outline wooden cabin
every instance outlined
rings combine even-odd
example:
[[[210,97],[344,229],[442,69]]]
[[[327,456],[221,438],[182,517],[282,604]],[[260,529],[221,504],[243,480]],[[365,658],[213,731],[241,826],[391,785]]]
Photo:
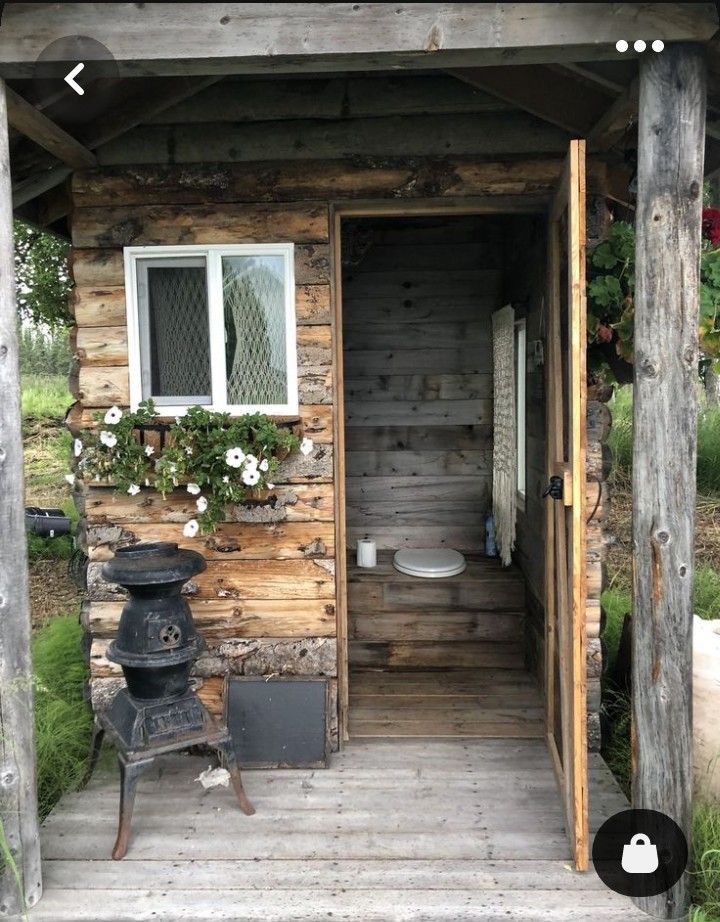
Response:
[[[268,411],[314,441],[312,454],[287,458],[269,495],[231,509],[215,535],[182,537],[194,503],[182,488],[164,498],[149,489],[131,497],[94,482],[74,489],[89,566],[82,620],[88,635],[93,706],[101,710],[123,680],[104,654],[123,607],[120,590],[102,578],[102,564],[124,543],[170,539],[203,552],[209,566],[191,585],[192,612],[209,648],[195,668],[202,699],[222,716],[227,677],[311,677],[326,680],[328,750],[383,752],[389,766],[448,745],[506,746],[510,762],[537,745],[557,778],[572,857],[580,870],[589,864],[588,766],[600,744],[601,609],[610,415],[598,392],[586,389],[585,248],[603,237],[615,208],[635,209],[644,221],[666,194],[668,221],[689,221],[686,247],[667,255],[658,236],[639,234],[638,264],[696,259],[699,237],[698,182],[720,163],[720,134],[705,127],[704,49],[718,28],[711,4],[276,4],[174,4],[171,16],[161,4],[8,4],[0,32],[15,214],[68,236],[72,243],[75,370],[68,427],[82,437],[99,410],[158,395],[169,419],[197,401],[231,412]],[[289,368],[281,399],[228,397],[228,362],[211,317],[223,317],[222,261],[251,256],[278,260],[284,286],[272,332]],[[486,555],[486,520],[493,507],[494,408],[493,315],[508,304],[514,309],[517,538],[509,567]],[[74,100],[42,98],[32,80],[32,63],[50,42],[75,33],[90,36],[110,49],[117,79],[83,119]],[[638,696],[639,802],[658,796],[657,765],[672,773],[688,751],[669,746],[656,712],[652,737],[643,734],[644,705]],[[396,549],[424,547],[457,549],[468,561],[464,573],[438,580],[405,575],[391,565]],[[677,292],[659,295],[650,282],[638,294],[639,327],[646,336],[677,309]],[[637,459],[661,454],[673,471],[672,435],[642,428]],[[164,351],[150,349],[150,271],[165,332]],[[653,386],[636,397],[642,409],[678,388],[655,369]],[[616,51],[619,38],[664,39],[664,52]],[[641,639],[648,596],[640,549],[635,621]],[[647,141],[648,122],[660,113],[674,142],[662,148]],[[357,540],[375,540],[379,565],[369,570],[356,565]],[[711,105],[717,114],[718,47],[710,43]],[[687,821],[687,790],[683,804],[664,802],[666,810]],[[680,345],[670,342],[665,368],[682,361]],[[562,498],[545,497],[552,476],[561,478]],[[689,386],[672,413],[692,410]],[[668,636],[681,637],[680,620],[667,619]],[[655,315],[642,326],[642,309],[654,298]],[[677,459],[689,483],[691,458]],[[680,180],[668,166],[681,156]]]

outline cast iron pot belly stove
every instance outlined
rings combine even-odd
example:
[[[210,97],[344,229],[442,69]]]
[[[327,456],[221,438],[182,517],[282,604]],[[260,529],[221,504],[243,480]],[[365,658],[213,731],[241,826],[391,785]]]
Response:
[[[93,745],[93,766],[97,758],[105,732],[118,751],[121,781],[118,836],[112,853],[114,859],[122,859],[127,851],[136,788],[141,773],[153,764],[156,756],[198,745],[206,745],[216,750],[229,772],[240,807],[247,816],[255,812],[245,793],[231,738],[226,727],[215,722],[190,685],[189,676],[192,665],[204,648],[204,642],[196,630],[189,605],[181,595],[182,585],[207,567],[202,555],[194,551],[179,549],[175,542],[143,543],[118,549],[115,556],[103,566],[103,577],[126,588],[131,596],[122,610],[116,639],[109,644],[107,658],[121,665],[127,685],[116,694],[108,710],[98,716],[99,725]]]

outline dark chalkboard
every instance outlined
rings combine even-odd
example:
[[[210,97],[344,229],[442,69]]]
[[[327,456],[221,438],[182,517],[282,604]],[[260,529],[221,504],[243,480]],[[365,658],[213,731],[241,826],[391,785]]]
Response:
[[[225,695],[225,717],[241,767],[324,767],[327,763],[327,680],[319,678],[280,677],[267,680],[262,677],[232,677],[227,680]]]

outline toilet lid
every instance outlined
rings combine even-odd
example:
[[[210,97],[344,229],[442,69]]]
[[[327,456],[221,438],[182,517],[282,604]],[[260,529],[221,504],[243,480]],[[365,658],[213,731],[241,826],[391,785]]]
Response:
[[[466,561],[462,554],[455,550],[444,548],[405,548],[397,551],[394,556],[393,565],[398,571],[408,575],[430,578],[438,578],[456,575],[464,571],[466,567]]]

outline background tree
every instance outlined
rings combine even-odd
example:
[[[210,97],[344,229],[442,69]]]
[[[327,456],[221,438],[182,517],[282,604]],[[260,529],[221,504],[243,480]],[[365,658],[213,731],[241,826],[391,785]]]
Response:
[[[15,221],[14,229],[15,241],[15,262],[17,301],[21,319],[34,325],[52,330],[69,327],[72,322],[68,306],[68,299],[72,286],[69,268],[70,243],[53,234],[37,229],[22,221]]]

